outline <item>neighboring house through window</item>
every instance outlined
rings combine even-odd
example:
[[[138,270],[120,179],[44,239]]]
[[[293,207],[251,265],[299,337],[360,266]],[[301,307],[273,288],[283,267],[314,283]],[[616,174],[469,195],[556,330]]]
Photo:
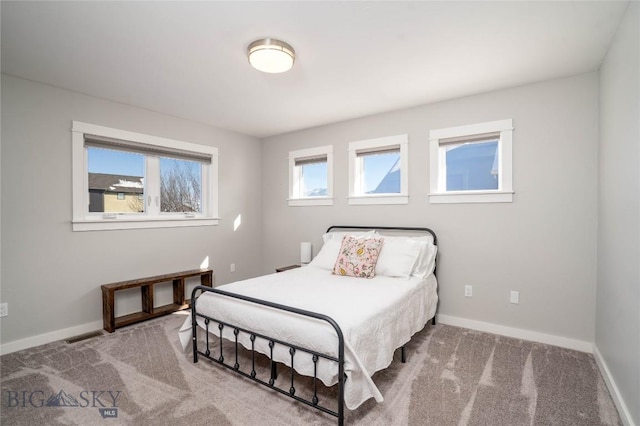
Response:
[[[349,204],[355,205],[362,204],[408,204],[408,134],[373,139],[351,142],[349,146]]]
[[[125,131],[74,121],[72,130],[73,174],[73,229],[77,231],[95,230],[213,225],[218,223],[217,210],[217,148]]]
[[[513,197],[512,178],[512,119],[455,127],[430,131],[430,203],[438,203],[507,202],[511,202]]]
[[[89,199],[89,212],[98,213],[129,213],[144,212],[144,197],[143,193],[144,185],[144,178],[141,176],[129,176],[88,172]]]
[[[294,151],[289,152],[289,197],[288,202],[290,206],[329,205],[333,204],[333,146],[322,146],[313,148]]]

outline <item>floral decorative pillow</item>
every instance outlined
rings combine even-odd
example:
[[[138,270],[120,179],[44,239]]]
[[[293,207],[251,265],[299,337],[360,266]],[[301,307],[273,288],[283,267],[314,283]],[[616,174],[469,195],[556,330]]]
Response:
[[[362,237],[344,236],[333,271],[334,274],[346,276],[369,278],[375,277],[375,268],[383,243],[383,238],[364,238]]]

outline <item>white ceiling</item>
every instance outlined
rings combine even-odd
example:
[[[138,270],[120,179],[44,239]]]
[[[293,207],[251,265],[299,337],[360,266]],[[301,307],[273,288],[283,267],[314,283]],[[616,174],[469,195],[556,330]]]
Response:
[[[603,1],[533,2],[423,2],[419,1],[259,2],[1,2],[2,73],[19,77],[240,132],[263,137],[367,115],[559,77],[598,70],[628,2]],[[245,53],[248,43],[262,37],[280,38],[294,46],[298,58],[291,72],[276,75],[260,73],[249,66]]]

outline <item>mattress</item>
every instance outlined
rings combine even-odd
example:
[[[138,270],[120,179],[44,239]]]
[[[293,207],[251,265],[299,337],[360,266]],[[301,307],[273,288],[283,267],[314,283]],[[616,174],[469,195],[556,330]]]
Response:
[[[345,404],[351,411],[370,398],[382,403],[383,397],[371,378],[374,373],[389,366],[395,350],[409,341],[412,335],[421,330],[435,314],[437,302],[437,280],[432,274],[424,280],[416,277],[398,278],[379,276],[369,279],[333,275],[328,270],[311,266],[296,269],[237,282],[217,287],[223,290],[327,315],[339,324],[345,340]],[[338,349],[336,331],[323,321],[210,293],[203,293],[197,300],[197,312],[283,341],[337,357]],[[338,368],[336,363],[321,358],[318,363],[318,377],[327,387],[337,383]],[[299,351],[295,357],[294,368],[299,374],[313,376],[314,366],[309,354]],[[287,346],[275,345],[274,360],[290,365],[291,359]],[[179,332],[182,344],[185,349],[191,340],[191,319],[189,315]],[[255,350],[269,355],[268,340],[256,339]],[[252,348],[248,333],[239,333],[239,342],[246,348]],[[227,326],[223,331],[223,337],[234,340],[233,330]],[[205,328],[204,320],[199,317],[197,322],[201,328]],[[218,330],[214,325],[209,331],[217,336]]]

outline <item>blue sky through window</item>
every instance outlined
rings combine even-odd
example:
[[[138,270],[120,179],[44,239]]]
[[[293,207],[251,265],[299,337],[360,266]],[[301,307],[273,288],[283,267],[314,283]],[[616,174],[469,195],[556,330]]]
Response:
[[[88,173],[100,173],[141,177],[144,177],[145,160],[144,155],[130,152],[99,148],[88,147]],[[188,169],[199,178],[201,177],[201,171],[200,162],[161,157],[160,160],[160,169],[166,171],[176,166]]]
[[[490,140],[492,141],[466,143],[455,145],[445,146],[446,152],[446,183],[447,191],[478,190],[494,190],[498,189],[498,140]]]
[[[392,168],[398,161],[400,156],[399,152],[392,152],[394,153],[375,154],[363,156],[364,168],[365,187],[364,192],[366,193],[370,193],[374,192],[385,177],[390,172]],[[398,183],[398,187],[396,192],[400,193],[399,180]]]
[[[107,149],[88,147],[88,173],[100,173],[120,175],[144,177],[144,156],[141,154]]]
[[[317,162],[319,163],[304,164],[302,168],[304,187],[303,191],[305,196],[320,196],[327,195],[327,162]]]

